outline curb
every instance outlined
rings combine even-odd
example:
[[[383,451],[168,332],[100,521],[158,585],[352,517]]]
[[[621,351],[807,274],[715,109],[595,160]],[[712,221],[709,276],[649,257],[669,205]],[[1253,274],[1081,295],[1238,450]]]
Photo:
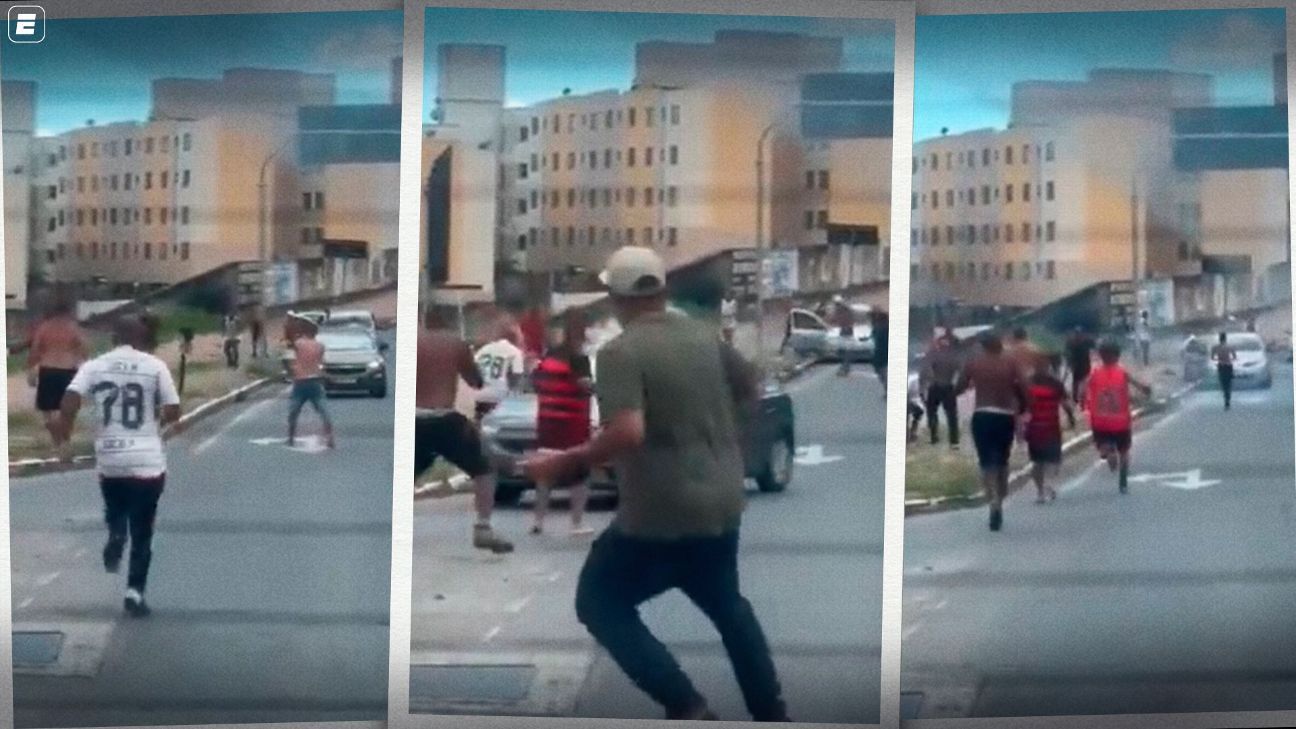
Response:
[[[431,498],[442,498],[471,491],[471,480],[465,474],[457,474],[447,479],[430,482],[416,486],[414,490],[414,499],[419,500]]]
[[[204,418],[222,409],[231,403],[244,400],[249,394],[275,381],[277,378],[261,378],[202,404],[193,410],[182,415],[177,422],[162,431],[162,436],[165,440],[183,432]],[[94,457],[90,455],[80,455],[67,462],[56,458],[26,459],[9,462],[10,476],[19,475],[25,476],[84,469],[94,465]]]
[[[988,501],[984,494],[979,493],[974,495],[942,497],[931,499],[913,499],[905,501],[905,516],[937,513],[954,509],[973,508],[985,505]],[[1157,399],[1148,404],[1133,410],[1131,414],[1135,422],[1147,415],[1160,412],[1196,388],[1201,383],[1195,382],[1187,384],[1163,398]],[[1031,468],[1028,464],[1009,474],[1008,496],[1014,494],[1030,480]],[[1063,443],[1062,452],[1064,457],[1092,443],[1092,432],[1084,432]]]

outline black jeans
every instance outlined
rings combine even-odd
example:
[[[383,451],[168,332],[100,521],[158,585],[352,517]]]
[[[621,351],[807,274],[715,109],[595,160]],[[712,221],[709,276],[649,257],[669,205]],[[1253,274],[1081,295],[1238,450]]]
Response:
[[[1234,373],[1234,369],[1232,365],[1223,365],[1218,367],[1218,378],[1223,395],[1226,407],[1230,405],[1233,385]]]
[[[958,444],[960,439],[957,400],[954,387],[950,385],[933,384],[929,387],[926,399],[928,423],[932,443],[938,442],[939,419],[939,410],[943,408],[948,423],[949,435],[949,442],[954,445]]]
[[[152,555],[151,546],[158,503],[165,486],[165,475],[154,478],[116,478],[102,477],[100,482],[109,536],[105,551],[105,559],[112,557],[114,561],[120,558],[129,534],[130,548],[128,586],[141,592],[145,589]]]
[[[770,649],[751,605],[740,593],[737,564],[739,533],[735,530],[720,537],[696,537],[670,541],[638,538],[624,535],[613,525],[596,539],[579,577],[576,598],[576,616],[633,682],[667,710],[668,715],[684,713],[703,701],[668,649],[644,626],[637,606],[670,589],[678,588],[705,613],[719,632],[749,711],[755,721],[786,721],[786,713]]]

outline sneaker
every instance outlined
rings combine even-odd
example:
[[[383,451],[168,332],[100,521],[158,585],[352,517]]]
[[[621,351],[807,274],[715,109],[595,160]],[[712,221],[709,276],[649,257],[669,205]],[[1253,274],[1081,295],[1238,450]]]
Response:
[[[110,537],[103,550],[103,564],[106,572],[112,574],[118,573],[124,550],[125,543],[124,539],[118,540]]]
[[[676,712],[666,711],[666,719],[672,721],[717,721],[718,717],[709,709],[705,703],[701,703],[694,707],[685,711]]]
[[[1002,510],[991,510],[989,522],[989,527],[991,531],[1000,531],[1002,524]]]
[[[132,618],[140,618],[147,617],[151,612],[141,592],[133,588],[127,590],[124,600],[124,609]]]
[[[473,546],[479,549],[488,550],[495,554],[502,554],[512,552],[514,547],[512,543],[496,535],[490,525],[479,525],[474,526],[472,541]]]

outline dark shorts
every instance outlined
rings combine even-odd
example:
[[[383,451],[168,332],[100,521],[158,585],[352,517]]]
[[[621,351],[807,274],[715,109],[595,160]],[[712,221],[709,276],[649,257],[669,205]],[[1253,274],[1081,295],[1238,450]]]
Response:
[[[1062,459],[1062,439],[1047,438],[1049,439],[1036,439],[1028,440],[1028,451],[1030,461],[1034,463],[1049,464],[1060,464]]]
[[[1101,451],[1109,449],[1114,449],[1121,453],[1128,453],[1132,444],[1132,434],[1130,430],[1118,431],[1100,431],[1096,430],[1092,432],[1095,446]]]
[[[41,367],[38,371],[38,381],[36,395],[36,406],[38,411],[45,412],[56,411],[60,409],[63,397],[69,385],[76,374],[76,370]]]
[[[1007,466],[1016,432],[1016,420],[1012,414],[978,411],[973,413],[971,421],[971,429],[979,463],[982,468],[998,468]]]
[[[591,436],[591,431],[588,419],[583,421],[545,418],[540,418],[537,422],[537,444],[538,448],[563,450],[579,446],[589,441]]]
[[[443,458],[471,477],[476,478],[490,473],[492,468],[477,430],[469,420],[459,412],[429,416],[416,417],[415,439],[415,476],[424,472],[434,464],[438,457]]]
[[[496,402],[482,401],[475,402],[475,417],[479,422],[487,415],[497,407],[498,403]]]

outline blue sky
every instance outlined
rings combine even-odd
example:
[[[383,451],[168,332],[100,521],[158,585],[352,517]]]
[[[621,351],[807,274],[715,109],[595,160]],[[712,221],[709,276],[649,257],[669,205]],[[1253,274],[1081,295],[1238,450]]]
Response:
[[[782,31],[844,38],[847,70],[892,71],[894,67],[894,25],[891,21],[767,16],[743,16],[527,10],[501,10],[429,8],[425,16],[424,120],[428,119],[436,97],[436,47],[443,43],[482,43],[506,46],[506,93],[510,104],[525,104],[559,96],[565,87],[577,94],[612,88],[627,89],[632,81],[635,43],[645,40],[708,42],[717,30],[732,29]]]
[[[82,126],[88,118],[100,123],[147,119],[151,79],[172,76],[218,77],[225,68],[244,66],[283,68],[336,74],[339,103],[385,103],[389,98],[390,61],[401,53],[402,14],[398,11],[369,12],[288,13],[49,20],[45,40],[39,44],[0,43],[0,71],[4,79],[37,81],[37,127],[46,134]]]
[[[938,135],[943,126],[953,133],[984,127],[1004,128],[1008,118],[1011,84],[1022,80],[1082,80],[1089,69],[1114,66],[1211,73],[1215,78],[1216,105],[1272,104],[1272,61],[1274,52],[1285,48],[1285,18],[1283,9],[1216,10],[1011,14],[918,17],[916,26],[914,119],[916,141]]]

